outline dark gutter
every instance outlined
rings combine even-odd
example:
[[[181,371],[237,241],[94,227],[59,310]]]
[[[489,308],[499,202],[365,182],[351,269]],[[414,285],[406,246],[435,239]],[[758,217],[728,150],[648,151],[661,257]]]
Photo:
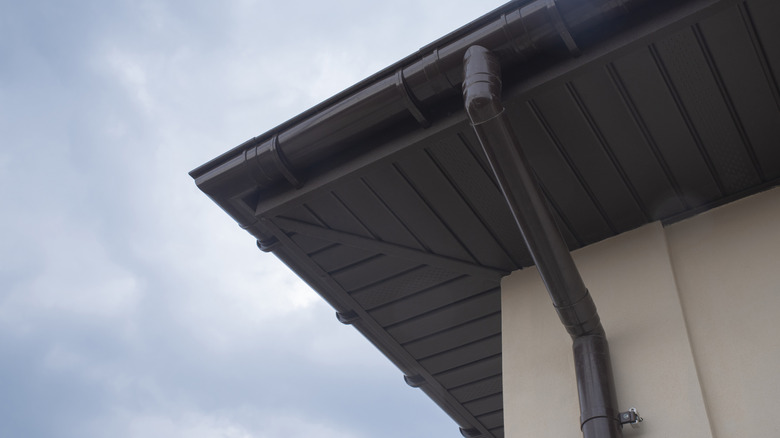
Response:
[[[519,142],[511,127],[508,117],[501,102],[500,66],[497,57],[481,46],[473,46],[466,52],[464,62],[465,80],[463,84],[463,92],[465,108],[505,198],[548,291],[560,319],[573,340],[573,349],[581,415],[581,427],[584,438],[621,438],[622,434],[607,339],[594,303],[575,265],[572,257],[523,153]]]
[[[395,135],[426,126],[449,109],[457,112],[462,78],[462,59],[467,47],[479,44],[494,53],[506,64],[518,64],[542,53],[546,59],[578,53],[576,37],[617,16],[645,0],[537,0],[511,3],[485,16],[339,94],[273,130],[246,142],[190,172],[199,188],[215,201],[243,227],[261,240],[268,237],[258,229],[254,212],[243,206],[248,198],[256,200],[257,194],[284,184],[297,188],[304,184],[307,171],[332,157],[345,152],[360,153],[359,147],[377,136]]]

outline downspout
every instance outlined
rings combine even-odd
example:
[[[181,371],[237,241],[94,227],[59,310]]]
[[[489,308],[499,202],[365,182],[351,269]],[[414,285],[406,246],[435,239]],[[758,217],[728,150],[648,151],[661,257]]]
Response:
[[[607,339],[594,303],[577,269],[517,140],[500,100],[501,96],[500,64],[496,56],[482,46],[472,46],[465,52],[463,92],[465,108],[507,202],[548,291],[560,319],[573,340],[573,351],[579,397],[581,427],[584,438],[620,438],[622,434]]]

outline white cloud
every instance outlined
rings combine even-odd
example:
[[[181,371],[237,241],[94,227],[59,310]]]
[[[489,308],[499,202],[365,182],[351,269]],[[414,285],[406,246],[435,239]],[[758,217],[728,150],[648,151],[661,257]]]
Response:
[[[111,319],[117,324],[131,316],[143,294],[143,281],[133,273],[112,261],[98,237],[86,230],[52,220],[47,224],[53,228],[67,226],[68,232],[51,234],[35,254],[37,267],[28,281],[19,283],[0,298],[0,321],[4,321],[14,327],[30,330],[47,314],[69,315]]]
[[[172,415],[150,414],[127,412],[117,412],[112,420],[99,422],[92,427],[97,429],[98,424],[100,429],[114,431],[111,435],[120,438],[254,438],[258,436],[224,418],[217,416],[194,412]],[[99,429],[94,432],[100,433]]]
[[[358,438],[354,434],[323,422],[308,418],[301,413],[274,410],[268,411],[258,411],[249,407],[232,411],[224,411],[212,413],[197,410],[173,411],[166,414],[155,414],[124,409],[115,411],[112,418],[94,424],[93,429],[112,430],[116,431],[115,437],[120,438],[273,438],[281,437],[288,438]],[[252,429],[244,426],[246,422],[253,424]]]
[[[113,73],[131,96],[143,109],[147,113],[151,112],[156,105],[149,92],[147,84],[147,74],[144,68],[137,62],[129,56],[115,48],[108,53],[107,57],[107,62]]]

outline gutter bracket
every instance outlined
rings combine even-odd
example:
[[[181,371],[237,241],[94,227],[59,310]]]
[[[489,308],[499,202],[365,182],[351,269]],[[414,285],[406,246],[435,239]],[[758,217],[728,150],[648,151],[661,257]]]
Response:
[[[395,85],[402,97],[404,103],[409,112],[410,112],[422,128],[428,128],[431,124],[429,120],[425,116],[411,95],[409,88],[404,78],[403,69],[399,69],[395,76]]]
[[[279,241],[274,235],[266,239],[257,239],[257,246],[261,251],[266,252],[273,252],[276,247],[280,245]]]
[[[524,52],[521,46],[516,42],[520,39],[528,36],[524,34],[518,36],[514,34],[510,25],[506,14],[502,14],[500,18],[501,26],[505,37],[509,43],[514,55],[518,57],[518,59],[524,62],[527,60],[527,56]]]
[[[410,387],[417,388],[421,386],[426,383],[426,381],[424,377],[420,375],[414,375],[410,376],[408,375],[404,375],[404,380]]]
[[[474,428],[467,429],[463,428],[460,428],[460,432],[463,437],[466,438],[476,438],[481,436],[481,434],[479,430]]]
[[[343,312],[336,312],[336,317],[339,322],[346,325],[350,325],[360,319],[360,317],[355,310],[350,310]]]
[[[577,57],[581,55],[581,51],[578,47],[565,23],[555,0],[547,0],[546,11],[555,28],[572,56]]]
[[[271,140],[271,144],[270,151],[274,162],[277,168],[284,177],[295,189],[299,189],[303,186],[303,182],[298,178],[297,178],[287,160],[283,154],[279,145],[278,134],[275,134]]]

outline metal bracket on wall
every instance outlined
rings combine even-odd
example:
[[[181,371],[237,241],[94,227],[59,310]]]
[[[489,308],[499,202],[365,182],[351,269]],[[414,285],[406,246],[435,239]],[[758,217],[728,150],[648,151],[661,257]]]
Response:
[[[620,424],[622,425],[626,424],[630,424],[632,428],[639,428],[640,424],[644,420],[639,414],[636,408],[632,407],[627,411],[619,413]]]

